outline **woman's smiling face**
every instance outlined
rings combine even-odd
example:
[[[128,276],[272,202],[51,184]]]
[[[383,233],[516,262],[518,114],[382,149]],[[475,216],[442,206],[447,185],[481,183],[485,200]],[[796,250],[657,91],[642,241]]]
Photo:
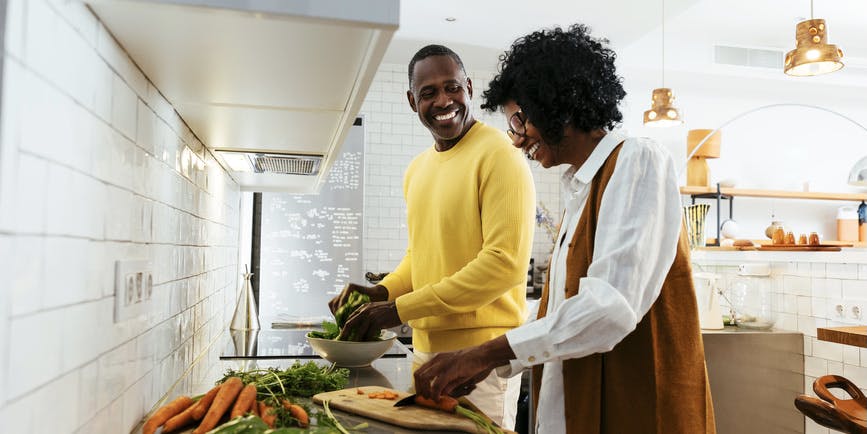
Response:
[[[513,145],[521,149],[529,159],[537,161],[544,168],[549,168],[563,163],[557,159],[557,149],[547,144],[542,138],[540,133],[521,110],[521,109],[514,101],[510,101],[503,105],[504,112],[509,124],[509,134],[513,141]]]

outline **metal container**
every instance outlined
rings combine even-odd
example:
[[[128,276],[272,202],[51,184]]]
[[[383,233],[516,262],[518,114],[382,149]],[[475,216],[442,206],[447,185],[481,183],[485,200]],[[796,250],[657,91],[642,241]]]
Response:
[[[230,330],[259,330],[260,328],[256,303],[252,289],[251,281],[252,273],[244,272],[244,286],[242,290],[239,294],[236,306],[230,326]]]

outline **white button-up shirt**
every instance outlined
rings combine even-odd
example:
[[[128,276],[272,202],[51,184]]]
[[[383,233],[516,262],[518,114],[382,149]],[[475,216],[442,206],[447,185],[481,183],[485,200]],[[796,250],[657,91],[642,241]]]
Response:
[[[536,420],[538,433],[566,433],[562,365],[561,361],[609,351],[634,329],[659,295],[663,282],[674,259],[681,226],[681,205],[674,161],[668,152],[652,140],[644,138],[625,138],[617,132],[608,132],[581,167],[572,167],[563,176],[565,212],[551,260],[547,312],[545,317],[509,331],[506,336],[516,356],[507,370],[513,375],[530,366],[544,363],[544,367]],[[586,202],[591,181],[614,149],[623,141],[613,174],[604,192],[599,212],[593,256],[586,277],[580,278],[578,295],[565,299],[566,260],[568,249]]]

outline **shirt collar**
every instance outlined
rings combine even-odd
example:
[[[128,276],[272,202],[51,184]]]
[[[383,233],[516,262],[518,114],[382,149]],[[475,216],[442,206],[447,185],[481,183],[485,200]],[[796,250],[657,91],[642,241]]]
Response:
[[[602,139],[585,162],[580,167],[574,168],[570,168],[565,175],[570,175],[574,180],[583,184],[589,184],[593,178],[612,152],[619,144],[625,140],[625,136],[618,131],[609,131]]]

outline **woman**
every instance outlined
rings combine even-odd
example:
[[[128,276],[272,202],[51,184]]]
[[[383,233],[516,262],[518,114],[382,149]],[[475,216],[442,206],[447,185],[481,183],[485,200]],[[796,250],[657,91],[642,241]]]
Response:
[[[429,398],[464,394],[496,367],[503,374],[517,375],[522,369],[532,367],[535,381],[536,423],[538,433],[715,433],[715,428],[685,234],[681,230],[681,209],[674,162],[665,150],[650,139],[625,137],[613,128],[623,120],[617,104],[626,95],[614,67],[615,53],[601,40],[589,36],[586,26],[576,25],[569,28],[535,32],[517,40],[501,59],[500,71],[484,94],[484,110],[504,109],[513,143],[545,168],[569,164],[563,178],[565,213],[551,259],[551,266],[537,319],[482,345],[437,356],[415,372],[416,392]]]

